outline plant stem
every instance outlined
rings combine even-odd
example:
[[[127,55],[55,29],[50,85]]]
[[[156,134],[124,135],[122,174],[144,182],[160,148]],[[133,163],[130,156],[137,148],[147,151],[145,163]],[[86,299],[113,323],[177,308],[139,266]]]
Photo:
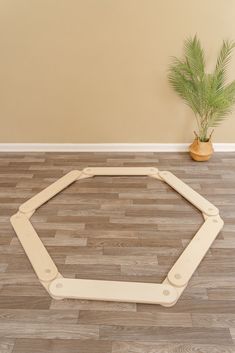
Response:
[[[196,113],[195,116],[197,124],[198,132],[200,136],[200,128],[199,119]]]
[[[208,141],[207,135],[208,133],[209,124],[208,123],[208,114],[204,114],[206,115],[203,117],[201,117],[200,122],[200,131],[199,135],[200,141],[204,142]]]

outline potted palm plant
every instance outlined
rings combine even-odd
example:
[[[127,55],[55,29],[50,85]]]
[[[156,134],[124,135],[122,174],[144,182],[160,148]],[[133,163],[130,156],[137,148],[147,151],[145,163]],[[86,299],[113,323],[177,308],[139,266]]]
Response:
[[[197,124],[197,132],[195,132],[195,139],[189,149],[191,157],[195,160],[200,161],[204,161],[209,159],[213,153],[213,149],[211,141],[212,129],[217,126],[231,113],[232,107],[235,102],[235,81],[228,83],[226,81],[226,73],[227,69],[235,43],[228,41],[223,41],[216,63],[215,68],[212,73],[207,73],[205,69],[205,54],[200,42],[195,34],[194,38],[190,38],[185,41],[184,48],[184,55],[182,59],[174,58],[170,66],[168,79],[171,85],[178,94],[194,112]]]

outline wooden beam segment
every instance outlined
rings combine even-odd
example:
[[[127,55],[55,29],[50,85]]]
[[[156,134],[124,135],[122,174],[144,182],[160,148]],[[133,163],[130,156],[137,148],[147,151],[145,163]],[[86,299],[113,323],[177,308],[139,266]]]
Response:
[[[78,279],[61,278],[63,279],[57,279],[51,282],[49,289],[51,293],[54,297],[70,298],[92,300],[117,301],[125,302],[144,303],[155,304],[174,303],[177,299],[177,293],[174,287],[170,285],[160,284],[146,283],[130,282],[110,281]]]
[[[25,252],[29,259],[36,273],[40,280],[45,282],[53,280],[57,276],[58,272],[57,268],[54,263],[46,249],[38,236],[35,230],[28,219],[26,215],[22,214],[19,212],[11,217],[11,223],[25,251]]]
[[[160,173],[159,171],[159,176],[168,184],[186,199],[190,202],[202,212],[210,216],[214,216],[219,214],[219,210],[211,203],[178,178],[173,174],[171,172],[165,171],[161,171]]]
[[[34,211],[54,196],[74,182],[78,179],[81,174],[81,172],[77,170],[75,170],[68,173],[46,188],[24,203],[19,207],[20,212],[25,213],[29,213]]]
[[[208,217],[207,219],[198,231],[192,240],[183,252],[171,269],[168,274],[168,279],[170,282],[172,284],[179,287],[185,286],[190,279],[193,274],[210,247],[222,228],[224,223],[220,216],[216,216],[214,217]]]
[[[125,176],[129,176],[133,175],[140,176],[142,175],[145,176],[159,173],[158,172],[158,169],[154,167],[91,167],[83,169],[83,173],[90,175],[105,175],[116,176],[120,175]]]

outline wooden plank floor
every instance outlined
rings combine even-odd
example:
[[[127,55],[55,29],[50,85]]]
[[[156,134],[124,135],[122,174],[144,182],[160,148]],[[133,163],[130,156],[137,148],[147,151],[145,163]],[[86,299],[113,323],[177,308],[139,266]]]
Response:
[[[205,353],[235,353],[235,249],[235,153],[218,153],[207,163],[197,163],[190,160],[187,153],[140,153],[136,154],[74,153],[0,153],[0,353],[7,353]],[[155,166],[162,170],[170,170],[217,206],[225,222],[225,226],[195,274],[179,302],[172,309],[157,305],[105,302],[92,302],[81,300],[67,300],[57,301],[50,298],[38,281],[19,243],[9,222],[9,218],[23,202],[69,171],[90,166]],[[67,277],[113,280],[158,282],[162,281],[177,258],[202,223],[202,215],[168,186],[160,181],[145,177],[96,177],[75,183],[40,208],[32,218],[32,222],[60,270]]]

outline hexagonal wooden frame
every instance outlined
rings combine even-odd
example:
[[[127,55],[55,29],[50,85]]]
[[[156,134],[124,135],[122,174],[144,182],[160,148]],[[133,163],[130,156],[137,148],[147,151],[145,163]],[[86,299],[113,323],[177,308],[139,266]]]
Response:
[[[160,171],[154,167],[91,167],[81,171],[75,170],[70,172],[36,195],[21,205],[18,212],[11,217],[11,223],[41,283],[52,297],[56,299],[71,298],[80,299],[114,301],[145,303],[158,304],[165,306],[171,306],[175,304],[186,287],[188,282],[223,226],[223,221],[219,215],[219,211],[216,207],[171,173],[167,171]],[[37,234],[35,230],[30,222],[30,218],[39,207],[74,182],[81,179],[100,175],[105,176],[149,176],[164,181],[202,212],[205,221],[196,234],[169,272],[162,284],[132,282],[110,281],[82,279],[75,279],[65,278],[59,273],[55,264]]]

